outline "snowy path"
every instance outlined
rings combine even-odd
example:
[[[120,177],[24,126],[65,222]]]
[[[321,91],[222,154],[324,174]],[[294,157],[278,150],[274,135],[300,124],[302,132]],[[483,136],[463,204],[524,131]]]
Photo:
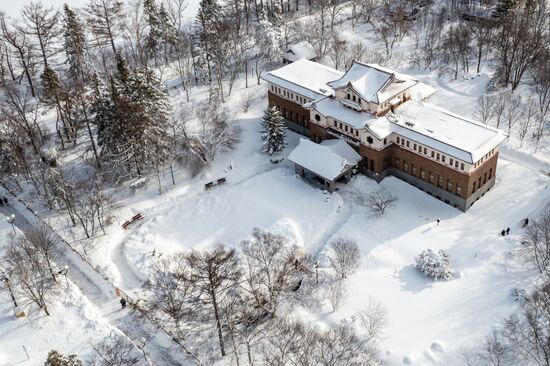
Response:
[[[61,248],[61,254],[56,262],[59,267],[68,266],[68,279],[73,282],[88,299],[99,309],[103,316],[112,327],[117,329],[136,344],[142,343],[142,338],[146,340],[145,350],[149,358],[157,365],[190,365],[196,363],[190,361],[184,362],[185,356],[180,353],[180,349],[175,347],[174,343],[166,333],[158,331],[154,326],[134,312],[121,310],[115,293],[114,286],[105,279],[78,255],[69,248]],[[33,229],[37,221],[32,215],[21,203],[11,199],[9,206],[0,207],[0,213],[7,215],[15,215],[15,225],[24,233]]]

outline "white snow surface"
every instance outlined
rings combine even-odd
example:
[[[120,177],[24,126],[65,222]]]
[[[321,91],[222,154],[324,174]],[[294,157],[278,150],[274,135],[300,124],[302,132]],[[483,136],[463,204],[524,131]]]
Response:
[[[350,86],[365,100],[379,104],[384,102],[418,83],[418,81],[410,76],[398,73],[387,68],[374,64],[366,64],[355,61],[342,78],[328,83],[332,88],[338,89]]]
[[[334,91],[326,84],[330,81],[337,79],[343,75],[343,73],[330,67],[304,59],[301,59],[290,64],[266,73],[262,75],[262,79],[311,99],[314,100],[327,95],[333,95]]]
[[[477,162],[483,156],[506,140],[507,136],[503,131],[474,121],[456,114],[437,106],[427,103],[411,100],[403,104],[395,110],[396,120],[392,119],[392,130],[397,133],[412,140],[431,147],[469,163]]]
[[[316,52],[313,46],[309,42],[305,41],[301,41],[290,46],[288,50],[284,54],[284,58],[292,62],[294,62],[298,60],[303,59],[311,60],[317,56]]]
[[[351,167],[355,166],[361,159],[361,156],[343,140],[337,139],[325,140],[318,144],[307,139],[301,138],[297,147],[290,153],[287,159],[330,181],[335,179]]]

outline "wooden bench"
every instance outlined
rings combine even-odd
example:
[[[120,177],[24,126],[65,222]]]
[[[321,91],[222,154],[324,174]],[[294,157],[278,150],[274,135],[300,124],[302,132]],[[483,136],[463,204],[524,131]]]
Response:
[[[214,182],[209,182],[205,184],[205,190],[207,190],[214,187]]]
[[[129,221],[127,221],[123,223],[122,228],[125,229],[126,229],[130,226],[131,222]]]
[[[141,213],[139,213],[135,215],[132,218],[132,222],[137,221],[143,219],[143,215],[142,217]]]
[[[223,178],[217,179],[217,184],[220,185],[226,183],[226,179],[224,176]]]

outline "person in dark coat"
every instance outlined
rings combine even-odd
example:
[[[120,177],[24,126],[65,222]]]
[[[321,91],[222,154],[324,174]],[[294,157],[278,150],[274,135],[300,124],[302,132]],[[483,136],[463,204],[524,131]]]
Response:
[[[524,220],[523,228],[527,226],[529,224],[529,220],[530,219],[526,218]]]
[[[437,227],[439,225],[440,221],[439,217],[436,221],[437,223]]]
[[[122,309],[125,309],[126,305],[126,300],[123,298],[121,298],[120,302]]]
[[[505,236],[506,235],[506,231],[504,230],[502,230],[501,233],[502,236]]]
[[[506,230],[506,235],[509,235],[510,231],[510,230],[509,226]]]

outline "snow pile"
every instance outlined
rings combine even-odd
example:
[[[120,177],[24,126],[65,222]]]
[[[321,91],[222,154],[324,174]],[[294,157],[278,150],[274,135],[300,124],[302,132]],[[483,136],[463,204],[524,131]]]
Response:
[[[421,254],[416,257],[416,268],[422,272],[428,277],[437,280],[443,279],[444,280],[448,280],[452,278],[452,271],[450,265],[450,257],[445,251],[440,249],[437,253],[430,249],[426,249]]]

